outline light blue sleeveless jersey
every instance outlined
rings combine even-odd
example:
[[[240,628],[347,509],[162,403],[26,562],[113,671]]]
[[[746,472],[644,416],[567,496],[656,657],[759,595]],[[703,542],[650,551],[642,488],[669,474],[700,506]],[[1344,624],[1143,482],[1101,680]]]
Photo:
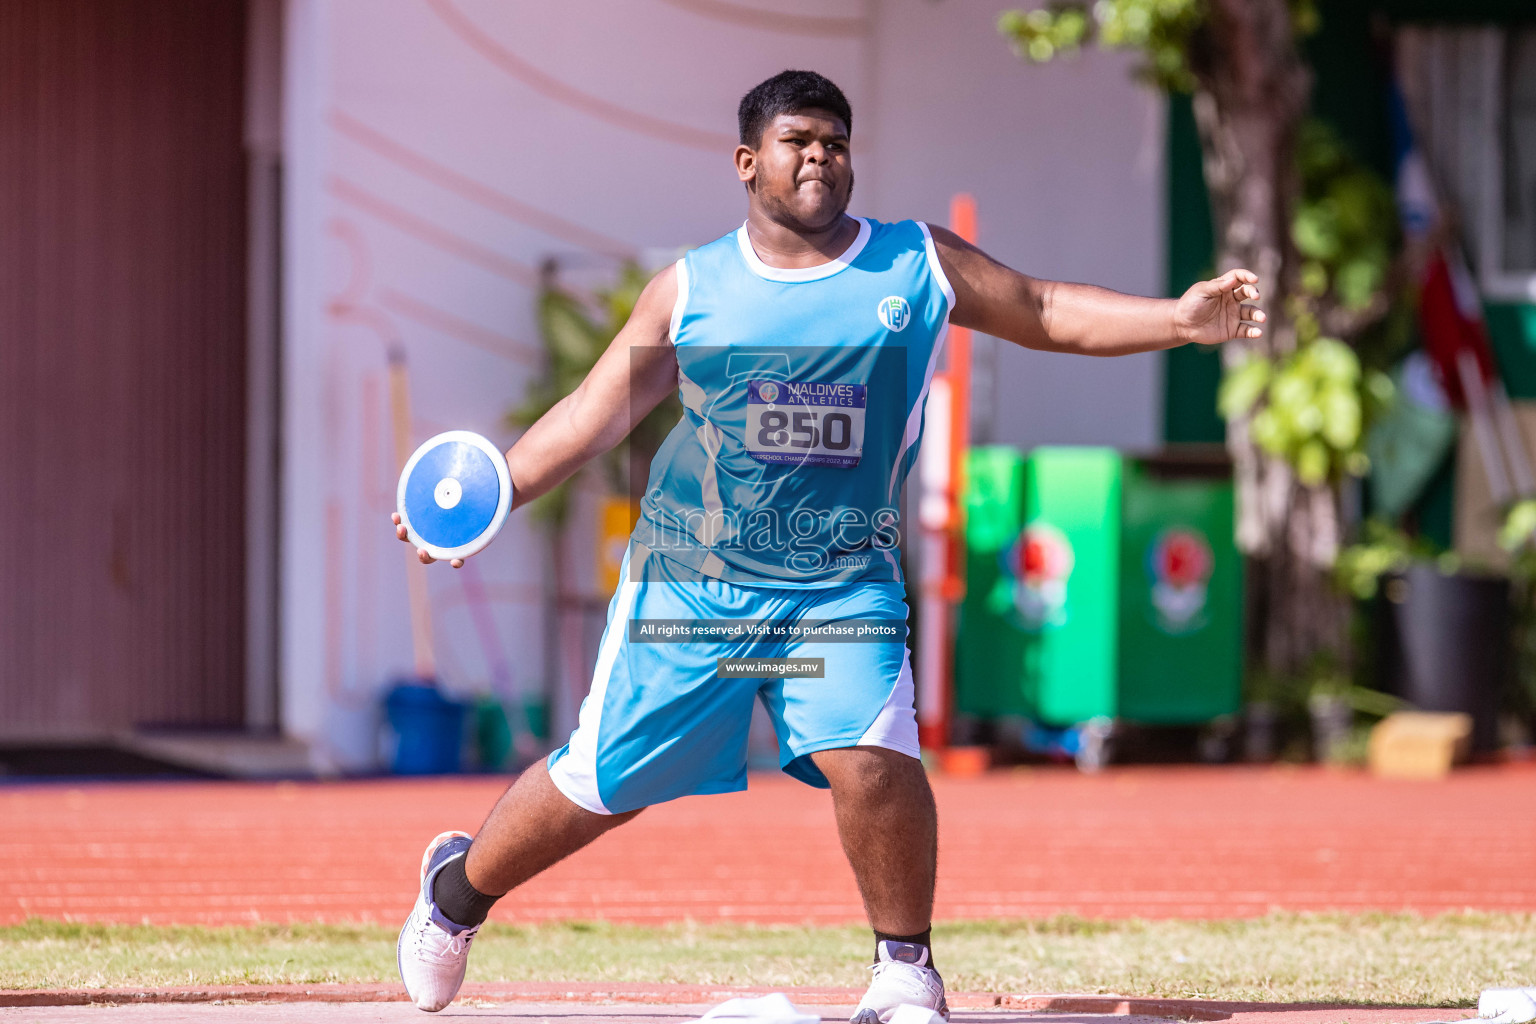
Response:
[[[900,582],[900,488],[915,461],[923,427],[923,405],[939,356],[954,299],[925,224],[911,221],[889,224],[860,219],[859,235],[839,260],[812,268],[785,270],[766,266],[753,251],[744,227],[687,254],[678,264],[678,299],[671,325],[685,416],[667,437],[654,460],[634,539],[671,563],[662,573],[677,579],[704,577],[759,586],[831,586],[863,581]]]

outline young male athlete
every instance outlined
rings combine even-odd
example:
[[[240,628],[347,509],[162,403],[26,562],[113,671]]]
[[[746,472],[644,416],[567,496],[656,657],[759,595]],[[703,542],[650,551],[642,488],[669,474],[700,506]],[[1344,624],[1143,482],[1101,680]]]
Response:
[[[922,436],[924,399],[951,322],[1036,349],[1107,356],[1261,335],[1256,275],[1240,269],[1194,286],[1177,301],[1132,297],[1090,286],[1035,280],[1003,266],[947,230],[912,221],[888,224],[846,215],[853,184],[850,105],[836,85],[814,72],[786,71],[756,86],[741,100],[735,166],[749,199],[746,223],[655,275],[630,318],[583,383],[527,431],[506,454],[518,505],[544,493],[614,446],[668,394],[679,392],[685,413],[656,456],[579,723],[566,746],[525,772],[500,799],[476,836],[446,831],[424,853],[419,898],[398,939],[399,972],[416,1006],[433,1012],[449,1004],[462,984],[471,940],[498,898],[651,805],[683,796],[744,789],[747,732],[754,701],[762,700],[776,728],[784,772],[832,792],[836,822],[875,936],[874,977],[852,1021],[877,1024],[906,1002],[949,1013],[929,942],[937,846],[936,810],[919,757],[897,540],[901,489]],[[746,678],[720,659],[753,659]],[[761,658],[793,659],[784,676]]]

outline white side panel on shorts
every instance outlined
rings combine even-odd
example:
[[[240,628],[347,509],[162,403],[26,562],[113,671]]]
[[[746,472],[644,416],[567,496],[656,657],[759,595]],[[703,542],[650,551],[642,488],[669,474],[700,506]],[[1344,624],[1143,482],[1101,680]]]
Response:
[[[561,792],[579,806],[594,813],[609,814],[600,794],[597,777],[597,762],[598,739],[607,686],[625,637],[640,583],[628,579],[629,564],[626,556],[619,595],[603,639],[589,694],[581,705],[577,728],[570,738],[568,750],[549,770],[550,778]]]
[[[891,692],[874,721],[858,741],[858,746],[871,746],[894,750],[916,758],[920,757],[919,737],[914,704],[915,693],[909,651],[904,650],[902,666]]]

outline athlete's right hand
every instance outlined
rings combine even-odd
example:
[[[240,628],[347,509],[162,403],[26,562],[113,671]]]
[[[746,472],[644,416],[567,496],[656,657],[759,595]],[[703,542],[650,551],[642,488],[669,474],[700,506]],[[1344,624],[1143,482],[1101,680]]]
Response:
[[[395,534],[400,541],[410,543],[407,529],[402,523],[400,514],[397,512],[390,515],[395,528]],[[417,556],[419,561],[424,564],[430,564],[436,561],[425,549],[417,548]],[[449,563],[455,568],[462,568],[464,564],[464,558],[454,558]]]

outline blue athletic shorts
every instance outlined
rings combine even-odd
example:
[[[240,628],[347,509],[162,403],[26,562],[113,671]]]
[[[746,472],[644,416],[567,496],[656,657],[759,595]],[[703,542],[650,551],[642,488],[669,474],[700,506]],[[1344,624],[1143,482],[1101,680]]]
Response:
[[[589,695],[583,700],[576,731],[548,760],[550,779],[574,803],[596,813],[620,813],[689,795],[745,790],[748,735],[754,700],[762,700],[778,736],[781,769],[799,780],[825,789],[827,782],[808,755],[826,749],[872,745],[919,757],[912,677],[906,642],[904,584],[887,582],[799,588],[743,586],[705,577],[677,578],[678,564],[631,544],[620,585],[611,602]],[[756,640],[641,642],[630,635],[632,620],[748,620],[779,623],[883,620],[900,623],[900,642],[800,642],[772,645]],[[716,659],[737,657],[818,658],[825,660],[824,678],[732,678],[719,675]],[[630,559],[644,560],[633,573]]]

